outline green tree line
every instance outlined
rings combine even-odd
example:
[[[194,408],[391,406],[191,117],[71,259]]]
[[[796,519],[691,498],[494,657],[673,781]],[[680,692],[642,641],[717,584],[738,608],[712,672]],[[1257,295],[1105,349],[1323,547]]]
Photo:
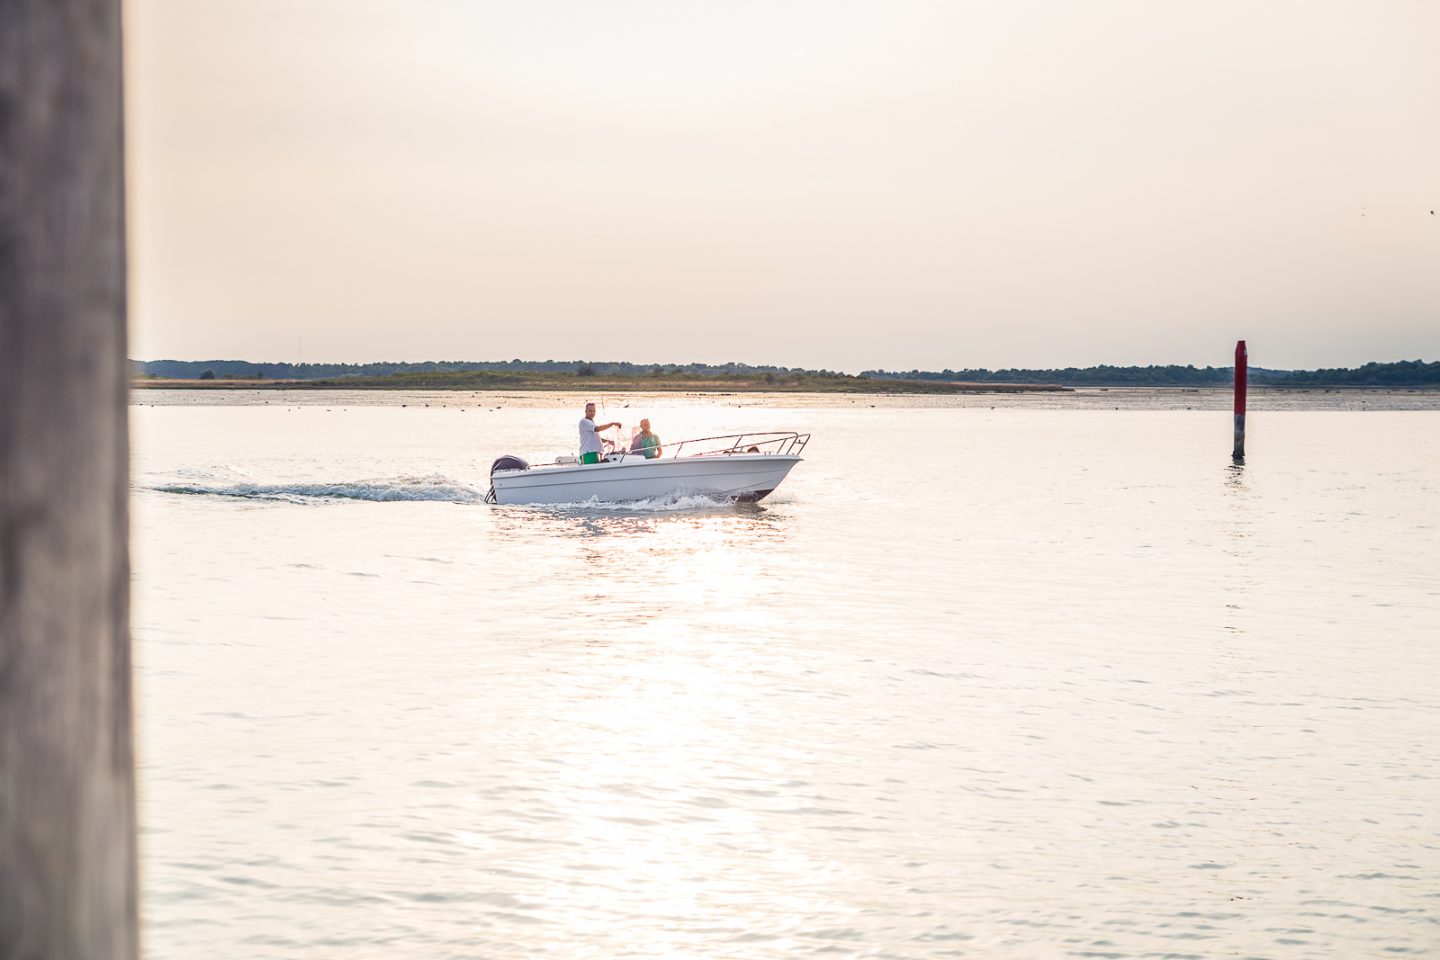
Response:
[[[1085,368],[1011,369],[991,370],[982,368],[934,371],[902,371],[866,370],[860,376],[882,379],[935,380],[984,383],[1050,383],[1068,386],[1224,386],[1233,382],[1233,367],[1196,367],[1192,365],[1128,366],[1099,365]],[[1311,370],[1280,370],[1250,367],[1248,374],[1251,384],[1278,386],[1343,386],[1404,387],[1440,386],[1440,363],[1415,360],[1386,363],[1371,362],[1360,367]]]

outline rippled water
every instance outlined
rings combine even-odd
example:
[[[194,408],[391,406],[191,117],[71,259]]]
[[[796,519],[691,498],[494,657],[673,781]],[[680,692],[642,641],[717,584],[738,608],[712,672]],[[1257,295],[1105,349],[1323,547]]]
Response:
[[[565,397],[374,398],[247,406],[245,398],[143,393],[134,411],[136,603],[145,937],[149,957],[1189,957],[1321,958],[1440,954],[1440,415],[1433,411],[1279,410],[1251,415],[1249,464],[1230,466],[1230,417],[1213,401],[1208,411],[1010,404],[731,398],[606,399],[610,420],[649,416],[666,439],[747,428],[813,431],[806,461],[758,507],[687,502],[560,509],[488,507],[479,501],[493,455],[566,452],[578,416]]]

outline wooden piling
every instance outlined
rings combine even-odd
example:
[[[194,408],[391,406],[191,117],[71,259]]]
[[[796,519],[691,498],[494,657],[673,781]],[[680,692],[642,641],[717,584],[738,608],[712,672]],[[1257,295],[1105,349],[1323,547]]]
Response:
[[[1239,340],[1236,345],[1234,363],[1234,442],[1232,459],[1237,462],[1243,462],[1245,455],[1245,431],[1246,401],[1248,374],[1248,356],[1245,340]]]
[[[137,951],[135,818],[128,610],[126,305],[120,0],[0,0],[0,956],[12,960],[133,960]]]

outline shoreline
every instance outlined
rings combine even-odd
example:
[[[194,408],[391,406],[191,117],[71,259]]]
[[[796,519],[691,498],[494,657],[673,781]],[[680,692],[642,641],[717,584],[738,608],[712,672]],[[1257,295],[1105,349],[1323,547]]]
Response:
[[[1035,393],[1042,394],[1125,391],[1155,391],[1167,393],[1230,393],[1230,385],[1087,385],[1074,387],[1056,384],[985,383],[981,382],[872,380],[837,385],[821,382],[767,383],[748,378],[732,382],[712,377],[698,377],[692,380],[648,381],[643,378],[573,378],[564,382],[528,382],[521,378],[507,378],[507,382],[402,382],[376,383],[372,377],[350,382],[343,380],[288,380],[131,378],[132,391],[171,391],[226,392],[240,390],[275,392],[314,392],[353,391],[364,392],[507,393],[578,392],[708,394],[721,395],[741,393],[853,395],[861,396],[1014,394]],[[1440,394],[1440,387],[1425,385],[1283,385],[1251,383],[1250,394],[1363,393],[1388,394]]]
[[[191,379],[132,378],[131,390],[187,390],[210,391],[247,390],[276,391],[320,391],[533,392],[602,391],[608,393],[769,393],[878,395],[893,394],[943,395],[987,393],[1070,393],[1077,388],[1054,384],[1023,384],[900,380],[873,380],[858,378],[809,378],[787,382],[785,377],[769,383],[760,378],[737,377],[733,381],[718,377],[672,378],[619,378],[570,376],[565,380],[508,375],[501,377],[469,378],[408,377],[394,381],[389,378],[372,378],[307,380]]]
[[[494,410],[519,406],[540,409],[562,409],[593,398],[620,407],[684,408],[691,407],[830,409],[883,408],[932,409],[1123,410],[1232,412],[1232,391],[1228,388],[1164,387],[1084,387],[1066,391],[974,390],[941,392],[878,392],[768,391],[725,389],[615,389],[585,385],[563,389],[425,389],[345,389],[341,387],[296,388],[292,385],[256,388],[253,381],[231,381],[217,387],[184,384],[174,387],[153,382],[128,394],[131,407],[269,406],[279,409],[373,407]],[[1300,411],[1440,411],[1440,390],[1416,388],[1262,388],[1251,388],[1249,409],[1253,412]]]

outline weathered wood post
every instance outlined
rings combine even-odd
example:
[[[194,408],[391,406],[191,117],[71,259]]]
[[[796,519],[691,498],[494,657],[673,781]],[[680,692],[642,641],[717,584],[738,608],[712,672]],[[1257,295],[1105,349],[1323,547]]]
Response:
[[[1243,462],[1245,455],[1245,424],[1248,371],[1248,356],[1245,340],[1239,340],[1236,345],[1234,364],[1234,443],[1232,459],[1237,462]]]
[[[137,953],[135,816],[128,619],[126,306],[120,0],[0,0],[0,956],[10,960],[131,960]]]

